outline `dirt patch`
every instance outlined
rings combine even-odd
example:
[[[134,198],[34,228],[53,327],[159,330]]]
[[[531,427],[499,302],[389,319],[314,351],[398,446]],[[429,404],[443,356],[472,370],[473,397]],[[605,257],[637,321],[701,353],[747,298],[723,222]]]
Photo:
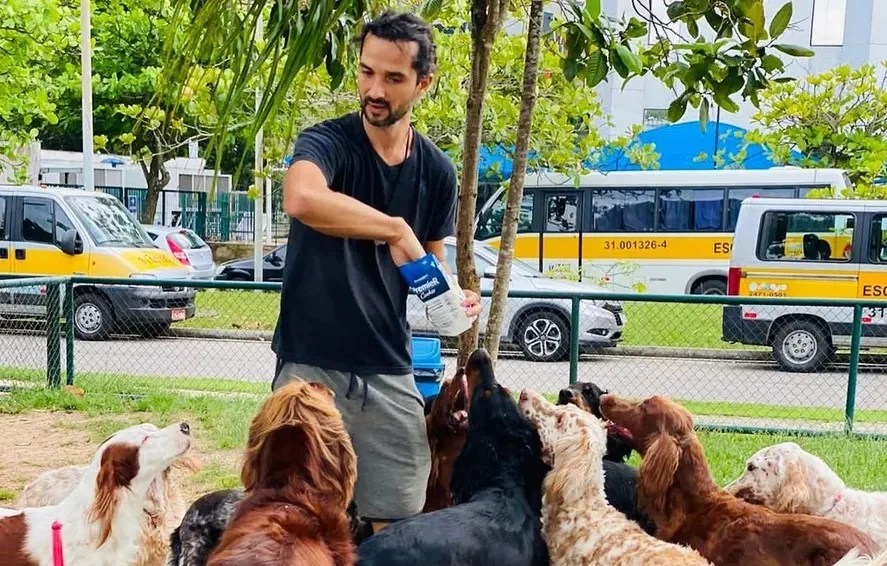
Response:
[[[128,415],[112,415],[91,417],[79,412],[66,412],[30,411],[22,414],[0,414],[0,452],[5,456],[0,462],[0,506],[13,506],[17,497],[28,483],[43,471],[69,465],[83,465],[89,462],[101,441],[114,431],[141,422],[162,423],[143,413]],[[235,485],[239,472],[240,450],[214,450],[203,435],[196,434],[190,454],[201,462],[201,471],[194,473],[183,471],[177,473],[186,501],[190,502],[206,492]]]

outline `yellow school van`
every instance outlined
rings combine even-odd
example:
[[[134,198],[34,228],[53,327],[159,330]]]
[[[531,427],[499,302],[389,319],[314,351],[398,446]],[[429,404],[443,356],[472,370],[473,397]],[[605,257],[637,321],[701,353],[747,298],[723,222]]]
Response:
[[[152,337],[162,333],[174,322],[194,316],[195,290],[186,286],[191,273],[170,254],[154,246],[146,232],[115,197],[107,194],[82,190],[0,185],[0,277],[55,276],[85,276],[141,279],[147,278],[182,280],[182,285],[167,286],[109,285],[77,284],[74,288],[74,333],[79,339],[100,340],[116,332]],[[45,290],[36,285],[0,294],[0,318],[28,318],[45,316]]]
[[[748,198],[743,201],[738,217],[728,274],[728,295],[751,297],[827,298],[848,299],[887,299],[887,202],[837,199],[788,199]],[[786,371],[815,371],[828,361],[837,348],[850,346],[853,315],[851,307],[725,306],[722,327],[724,341],[771,346],[774,357]],[[866,308],[863,313],[861,347],[887,347],[887,313],[884,308]]]

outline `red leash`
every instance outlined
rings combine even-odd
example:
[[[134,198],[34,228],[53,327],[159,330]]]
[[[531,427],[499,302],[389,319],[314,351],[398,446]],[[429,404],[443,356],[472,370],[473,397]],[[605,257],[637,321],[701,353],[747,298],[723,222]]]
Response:
[[[52,525],[52,539],[53,561],[53,566],[64,566],[63,547],[62,549],[61,529],[62,525],[56,520]]]

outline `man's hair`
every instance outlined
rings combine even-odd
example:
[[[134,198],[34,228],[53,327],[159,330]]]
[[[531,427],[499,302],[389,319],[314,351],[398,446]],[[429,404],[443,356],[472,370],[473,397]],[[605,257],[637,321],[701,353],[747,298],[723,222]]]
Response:
[[[370,34],[384,40],[395,42],[414,42],[418,44],[418,52],[414,58],[412,66],[416,71],[419,78],[429,75],[435,71],[436,63],[436,48],[431,29],[420,17],[410,13],[399,13],[391,11],[387,11],[364,26],[359,40],[361,54],[366,36]]]

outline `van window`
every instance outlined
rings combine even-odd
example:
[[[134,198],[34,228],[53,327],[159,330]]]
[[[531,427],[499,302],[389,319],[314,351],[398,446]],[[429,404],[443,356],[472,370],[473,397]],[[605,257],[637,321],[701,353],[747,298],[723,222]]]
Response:
[[[477,232],[475,237],[480,240],[501,236],[502,230],[502,226],[506,205],[507,191],[503,191],[496,200],[485,213],[478,225]],[[524,233],[532,231],[532,224],[534,209],[535,194],[531,193],[527,193],[523,195],[519,213],[517,233]]]
[[[883,214],[879,214],[874,217],[872,225],[872,232],[870,250],[870,261],[874,263],[887,263],[887,215]]]
[[[845,213],[817,213],[801,211],[790,211],[782,212],[770,211],[763,215],[762,228],[758,250],[758,258],[767,261],[795,261],[808,262],[815,261],[846,262],[850,260],[853,240],[854,215]]]
[[[722,226],[724,203],[724,189],[661,189],[659,195],[659,231],[720,231]]]
[[[599,232],[652,232],[654,228],[655,191],[643,189],[608,189],[594,191],[592,201],[592,209],[594,217],[593,230]]]
[[[52,210],[50,200],[29,200],[24,202],[22,233],[23,240],[31,242],[36,242],[48,244],[54,244]]]
[[[102,197],[95,195],[66,197],[66,199],[85,225],[96,245],[143,248],[155,248],[144,230],[116,198],[112,197]]]
[[[566,195],[561,194],[549,195],[546,198],[546,215],[545,232],[577,232],[580,221],[579,193]]]
[[[54,217],[55,225],[55,243],[58,244],[61,240],[62,237],[65,232],[74,228],[73,224],[63,210],[59,206],[54,206],[55,219]]]
[[[795,198],[795,188],[789,188],[757,187],[759,188],[734,188],[728,190],[728,214],[726,230],[729,232],[735,231],[737,221],[741,206],[742,201],[747,198],[757,195],[763,198]]]
[[[4,240],[7,239],[6,226],[6,202],[5,197],[0,196],[0,240]]]

